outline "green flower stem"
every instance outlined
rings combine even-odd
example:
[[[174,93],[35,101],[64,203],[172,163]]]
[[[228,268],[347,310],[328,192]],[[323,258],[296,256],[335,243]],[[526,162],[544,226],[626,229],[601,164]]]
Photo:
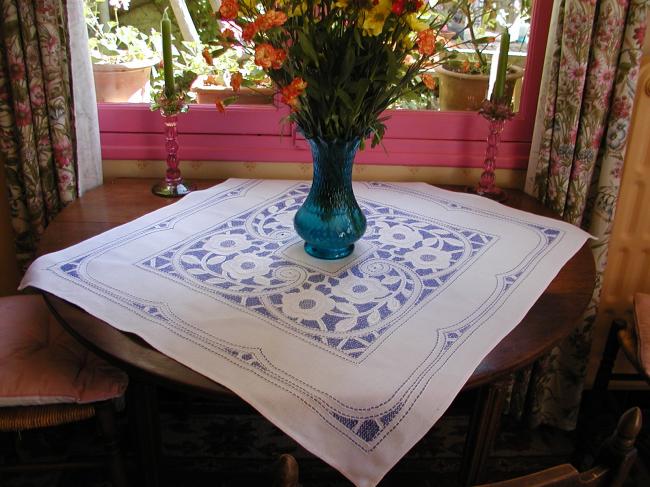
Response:
[[[463,12],[467,18],[468,29],[470,34],[471,42],[477,56],[483,69],[487,66],[487,61],[484,56],[481,49],[479,49],[478,45],[473,23],[474,23],[473,19],[471,15],[471,6],[467,2],[463,7]]]

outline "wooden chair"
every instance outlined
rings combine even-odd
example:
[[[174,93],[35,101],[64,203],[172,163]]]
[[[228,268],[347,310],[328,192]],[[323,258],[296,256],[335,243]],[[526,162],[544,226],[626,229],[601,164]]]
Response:
[[[569,464],[560,465],[538,472],[524,476],[499,482],[479,485],[474,487],[622,487],[637,456],[635,441],[641,427],[642,421],[640,408],[631,408],[622,415],[614,432],[604,443],[596,459],[596,466],[585,472],[580,472]],[[299,487],[299,470],[297,462],[292,455],[285,454],[280,457],[277,465],[273,487]]]
[[[642,419],[640,408],[631,408],[622,415],[614,432],[605,442],[596,458],[596,466],[585,472],[578,472],[571,464],[564,464],[525,476],[495,483],[485,484],[476,487],[602,487],[621,487],[625,481],[637,456],[635,445],[636,438],[641,428]]]
[[[0,472],[41,471],[45,469],[61,469],[94,467],[105,463],[109,469],[114,487],[123,487],[127,485],[124,465],[118,446],[113,409],[113,399],[123,396],[129,380],[123,372],[111,366],[86,350],[56,322],[40,295],[0,297],[0,432],[14,432],[60,425],[90,418],[96,416],[103,437],[107,455],[105,462],[45,463],[25,463],[18,465],[8,465],[0,460]]]
[[[284,454],[280,456],[276,466],[273,487],[299,487],[299,470],[298,463],[292,455],[288,454]]]
[[[607,408],[620,412],[626,405],[621,406],[608,391],[610,381],[644,381],[650,385],[650,294],[635,293],[633,303],[633,319],[629,321],[618,319],[612,321],[602,358],[593,385],[591,400],[586,402],[581,413],[581,422],[578,426],[578,435],[583,438],[580,443],[584,445],[588,443],[590,424]],[[646,425],[641,432],[637,441],[637,448],[646,456],[650,453],[650,438],[649,431]],[[631,365],[635,372],[612,372],[620,350]],[[576,461],[580,460],[583,453],[580,449],[576,453]]]
[[[631,324],[623,320],[614,320],[610,329],[602,359],[594,383],[593,389],[601,394],[607,390],[610,380],[644,380],[650,384],[650,294],[636,293],[634,297],[634,318]],[[613,369],[619,350],[623,351],[626,357],[636,370],[637,374],[614,374]]]
[[[622,487],[637,456],[637,451],[634,445],[642,423],[641,412],[639,408],[631,408],[622,415],[614,432],[604,443],[596,459],[596,466],[585,472],[580,472],[569,464],[560,465],[538,472],[517,478],[494,483],[484,484],[474,487]],[[299,470],[297,462],[292,455],[284,454],[280,458],[277,464],[273,487],[299,487]]]

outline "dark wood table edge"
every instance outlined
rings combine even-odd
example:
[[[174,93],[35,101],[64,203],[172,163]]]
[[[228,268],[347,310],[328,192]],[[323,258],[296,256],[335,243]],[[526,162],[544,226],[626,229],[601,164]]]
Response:
[[[477,368],[472,376],[463,387],[463,391],[474,389],[488,384],[494,380],[498,380],[508,376],[517,371],[528,367],[547,354],[557,346],[570,335],[571,331],[578,327],[583,319],[584,312],[578,315],[572,320],[573,324],[569,329],[566,335],[562,337],[558,337],[548,342],[542,347],[535,351],[534,356],[514,363],[510,366],[501,369],[497,374],[490,376],[489,373],[476,373],[482,366],[485,362],[490,360],[490,355],[498,352],[499,344],[484,358]],[[592,298],[596,283],[595,279],[596,275],[595,263],[589,242],[586,242],[580,250],[574,255],[573,259],[584,259],[591,262],[592,287],[586,292],[582,293],[582,299],[581,304],[578,308],[585,310]],[[508,339],[511,334],[516,332],[517,327],[526,320],[525,316],[506,337],[501,340],[500,344]],[[572,261],[568,261],[567,265]]]
[[[190,393],[197,391],[205,395],[236,395],[231,390],[156,350],[139,337],[118,330],[108,323],[95,317],[91,318],[97,323],[111,331],[121,334],[126,338],[138,342],[138,346],[142,347],[156,354],[164,355],[165,360],[169,360],[189,375],[195,376],[196,383],[188,384],[186,377],[184,382],[174,380],[164,375],[151,371],[146,371],[97,346],[95,342],[89,339],[75,327],[70,325],[64,316],[66,309],[73,309],[79,313],[88,314],[77,306],[51,293],[34,288],[34,290],[42,294],[47,305],[58,321],[67,331],[88,348],[101,357],[124,368],[135,376],[144,379],[154,379],[160,386],[175,388]],[[557,338],[546,343],[527,358],[512,363],[496,372],[477,373],[485,362],[489,362],[491,355],[500,354],[500,348],[526,319],[525,317],[513,329],[481,362],[464,386],[462,390],[466,391],[480,387],[508,376],[514,372],[527,367],[549,352],[570,334],[571,328],[565,336]],[[592,263],[592,272],[595,279],[595,266],[589,246],[587,241],[573,258],[588,258]],[[586,309],[595,287],[594,280],[589,292],[583,294],[580,309]],[[574,318],[574,328],[580,324],[582,314]]]
[[[133,377],[142,382],[153,382],[157,385],[192,395],[211,396],[220,397],[225,396],[240,397],[231,390],[168,356],[163,354],[138,337],[121,331],[102,320],[93,317],[96,321],[120,334],[126,336],[144,350],[156,355],[162,355],[164,360],[174,362],[174,366],[195,378],[196,382],[191,384],[171,379],[160,371],[159,373],[151,370],[146,371],[97,346],[97,344],[70,324],[63,315],[72,308],[74,312],[87,314],[83,309],[49,292],[39,290],[48,307],[61,326],[77,340],[96,355],[126,371],[129,377]]]

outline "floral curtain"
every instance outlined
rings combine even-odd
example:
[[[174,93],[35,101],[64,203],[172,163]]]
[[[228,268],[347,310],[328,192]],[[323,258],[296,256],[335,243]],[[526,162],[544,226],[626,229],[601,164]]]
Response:
[[[565,429],[575,428],[591,343],[591,331],[600,295],[602,275],[606,265],[608,240],[613,222],[633,104],[646,25],[646,0],[560,0],[554,7],[556,25],[548,45],[544,87],[540,97],[539,114],[526,189],[569,222],[581,226],[597,238],[592,244],[598,274],[595,292],[581,324],[569,338],[534,368],[527,393],[527,400],[533,425],[544,423]]]
[[[18,259],[25,265],[33,255],[39,237],[48,223],[64,205],[73,200],[77,194],[77,184],[73,126],[73,113],[66,33],[65,7],[61,0],[0,0],[0,150],[4,155],[8,194],[11,208],[12,225],[16,234]]]

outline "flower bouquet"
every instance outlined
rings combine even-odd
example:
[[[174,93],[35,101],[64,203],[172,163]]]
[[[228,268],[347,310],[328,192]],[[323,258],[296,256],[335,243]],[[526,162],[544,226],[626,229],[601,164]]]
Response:
[[[314,177],[311,191],[294,219],[295,229],[304,240],[307,252],[319,258],[334,259],[346,256],[353,250],[353,243],[363,235],[367,223],[352,193],[351,179],[352,163],[357,150],[369,136],[373,146],[380,142],[385,132],[385,110],[398,99],[413,90],[434,86],[429,71],[445,61],[447,39],[440,33],[457,10],[456,2],[442,0],[435,4],[419,0],[244,0],[222,0],[218,15],[223,27],[217,41],[219,49],[244,49],[274,82],[283,102],[291,107],[291,118],[310,144],[314,162]],[[236,72],[230,79],[234,91],[247,82]],[[221,110],[234,99],[227,99],[216,102]]]

